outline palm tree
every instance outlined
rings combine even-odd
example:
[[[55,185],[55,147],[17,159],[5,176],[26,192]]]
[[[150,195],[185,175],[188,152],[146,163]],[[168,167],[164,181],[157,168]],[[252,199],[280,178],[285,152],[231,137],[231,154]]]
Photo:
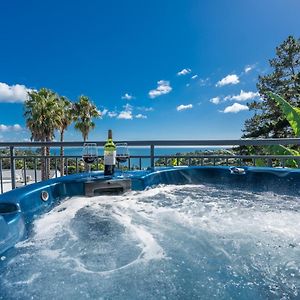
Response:
[[[88,97],[83,95],[79,97],[79,101],[78,102],[73,104],[72,115],[73,113],[75,124],[75,129],[79,130],[81,132],[84,142],[86,142],[87,141],[90,130],[95,128],[95,123],[93,122],[93,118],[97,118],[101,117],[101,113],[94,104],[90,101]]]
[[[61,126],[61,121],[62,115],[61,110],[59,106],[58,96],[52,91],[48,89],[43,88],[38,91],[34,91],[28,92],[29,99],[25,101],[25,108],[24,115],[26,119],[26,124],[27,128],[31,131],[31,140],[37,141],[46,142],[53,140],[54,136],[54,131]],[[42,180],[49,178],[50,172],[50,160],[45,160],[45,164],[41,163]],[[50,151],[49,147],[42,147],[42,156],[50,155]]]
[[[60,142],[64,142],[64,133],[72,122],[72,105],[70,101],[66,98],[62,96],[63,97],[59,97],[59,104],[61,111],[61,123],[59,127],[60,137]],[[65,175],[64,174],[64,157],[63,159],[64,152],[64,148],[65,147],[61,146],[60,151],[60,157],[61,155],[60,164],[60,168],[61,176]]]

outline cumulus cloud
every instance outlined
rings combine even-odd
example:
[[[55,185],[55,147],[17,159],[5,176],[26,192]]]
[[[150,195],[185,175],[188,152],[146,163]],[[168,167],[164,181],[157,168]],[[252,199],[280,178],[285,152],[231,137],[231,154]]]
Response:
[[[240,94],[236,95],[230,96],[225,97],[224,100],[240,101],[239,102],[250,100],[259,97],[259,93],[257,92],[251,92],[253,91],[246,92],[242,90],[241,90]]]
[[[27,91],[28,92],[32,90],[25,87],[27,86],[18,84],[9,86],[8,84],[0,82],[0,102],[13,103],[21,103],[25,101],[28,97]]]
[[[183,76],[188,74],[191,73],[191,69],[187,68],[185,68],[183,69],[176,74],[179,76]]]
[[[198,76],[199,75],[195,75],[190,78],[193,79],[193,80],[197,78]]]
[[[241,111],[249,110],[248,106],[237,103],[234,103],[234,104],[225,108],[223,112],[226,113],[237,113]]]
[[[117,117],[118,119],[122,119],[131,120],[133,119],[132,110],[133,110],[133,106],[127,103],[124,107],[124,110],[119,113]]]
[[[131,120],[133,118],[132,113],[132,111],[121,111],[117,117],[119,119],[124,119]]]
[[[123,106],[123,110],[119,111],[108,111],[107,114],[110,118],[114,118],[126,120],[131,120],[135,118],[138,119],[147,119],[147,116],[142,113],[138,113],[134,114],[134,110],[139,110],[143,112],[153,111],[153,108],[151,107],[134,107],[128,103],[127,104]]]
[[[19,124],[9,125],[0,124],[0,132],[4,132],[17,131],[21,131],[22,129],[22,128]]]
[[[219,104],[221,100],[221,98],[217,96],[218,97],[211,98],[209,101],[214,104]]]
[[[232,75],[228,75],[219,81],[217,82],[216,86],[219,87],[220,87],[231,84],[234,85],[239,83],[239,77],[235,74],[230,74]]]
[[[110,111],[107,113],[110,118],[116,117],[118,114],[117,113],[113,111]]]
[[[176,110],[179,111],[191,109],[193,108],[193,105],[191,104],[184,105],[182,104],[178,106],[177,106]]]
[[[137,114],[135,117],[135,118],[140,119],[147,119],[147,116],[142,114]]]
[[[126,100],[130,100],[136,98],[134,96],[127,93],[125,93],[121,98]]]
[[[157,82],[158,85],[156,89],[152,90],[149,91],[149,97],[152,98],[152,99],[162,95],[170,93],[172,90],[172,86],[171,88],[170,83],[169,81],[161,80]]]

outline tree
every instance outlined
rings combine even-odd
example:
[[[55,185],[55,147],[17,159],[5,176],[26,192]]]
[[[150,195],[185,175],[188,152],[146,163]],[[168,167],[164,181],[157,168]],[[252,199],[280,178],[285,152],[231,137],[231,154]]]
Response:
[[[59,108],[61,111],[61,122],[59,127],[60,137],[60,142],[64,142],[64,134],[68,127],[72,122],[73,118],[72,113],[72,103],[66,98],[62,96],[60,97],[59,98]],[[60,151],[60,157],[61,155],[60,162],[60,168],[61,176],[65,175],[64,174],[64,157],[63,159],[64,153],[64,148],[65,147],[61,146]]]
[[[29,99],[25,101],[24,114],[26,121],[26,126],[31,132],[31,140],[44,142],[48,142],[54,139],[54,131],[60,128],[62,115],[61,110],[59,105],[58,96],[52,91],[48,89],[43,88],[38,91],[34,91],[28,92]],[[45,162],[41,164],[41,172],[42,180],[48,179],[50,175],[50,161],[46,159]],[[50,151],[49,147],[42,147],[42,156],[50,155]]]
[[[276,57],[269,61],[272,71],[269,75],[259,76],[257,86],[257,88],[261,96],[261,100],[248,104],[249,109],[255,112],[254,116],[246,121],[243,137],[245,138],[254,137],[269,137],[280,138],[293,136],[293,132],[289,123],[280,109],[271,98],[269,92],[272,92],[283,96],[288,103],[297,107],[300,107],[300,40],[296,40],[293,36],[289,36],[283,43],[276,48]]]
[[[101,117],[101,112],[97,110],[96,106],[91,102],[87,96],[80,96],[79,101],[73,104],[72,112],[75,123],[75,129],[79,130],[81,132],[84,142],[86,142],[88,138],[89,133],[91,129],[94,129],[95,125],[94,121],[93,123],[93,118],[97,118]]]

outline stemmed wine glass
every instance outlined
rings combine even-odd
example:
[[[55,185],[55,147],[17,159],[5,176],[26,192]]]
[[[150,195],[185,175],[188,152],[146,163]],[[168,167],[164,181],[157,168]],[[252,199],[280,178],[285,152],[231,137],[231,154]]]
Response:
[[[88,166],[89,180],[91,180],[91,165],[97,160],[98,156],[97,147],[96,143],[84,143],[83,148],[82,158],[84,161]]]
[[[121,169],[120,167],[120,164],[124,163],[128,160],[129,156],[128,146],[127,143],[116,143],[116,160],[118,163],[118,168],[119,166],[121,173],[121,177],[123,177],[123,170],[121,165]]]

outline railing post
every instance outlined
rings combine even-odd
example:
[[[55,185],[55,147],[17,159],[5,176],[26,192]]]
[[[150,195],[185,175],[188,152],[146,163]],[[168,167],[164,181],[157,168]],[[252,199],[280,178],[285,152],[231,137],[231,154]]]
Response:
[[[1,195],[3,192],[3,181],[2,166],[2,159],[0,159],[0,179],[1,191]]]
[[[155,164],[154,159],[154,144],[151,144],[150,147],[150,156],[151,164],[151,168],[154,168]]]
[[[38,159],[34,158],[34,172],[35,184],[37,181],[37,160]]]
[[[11,175],[11,179],[12,189],[15,189],[16,187],[15,169],[15,157],[14,159],[15,153],[14,146],[10,146],[10,159]]]
[[[27,178],[26,165],[26,160],[24,157],[23,162],[23,172],[24,170],[23,175],[24,173],[23,177],[24,175],[23,181],[24,179],[24,185],[27,185],[27,180],[26,176]]]
[[[267,163],[268,167],[272,167],[272,159],[268,158],[267,161]]]

